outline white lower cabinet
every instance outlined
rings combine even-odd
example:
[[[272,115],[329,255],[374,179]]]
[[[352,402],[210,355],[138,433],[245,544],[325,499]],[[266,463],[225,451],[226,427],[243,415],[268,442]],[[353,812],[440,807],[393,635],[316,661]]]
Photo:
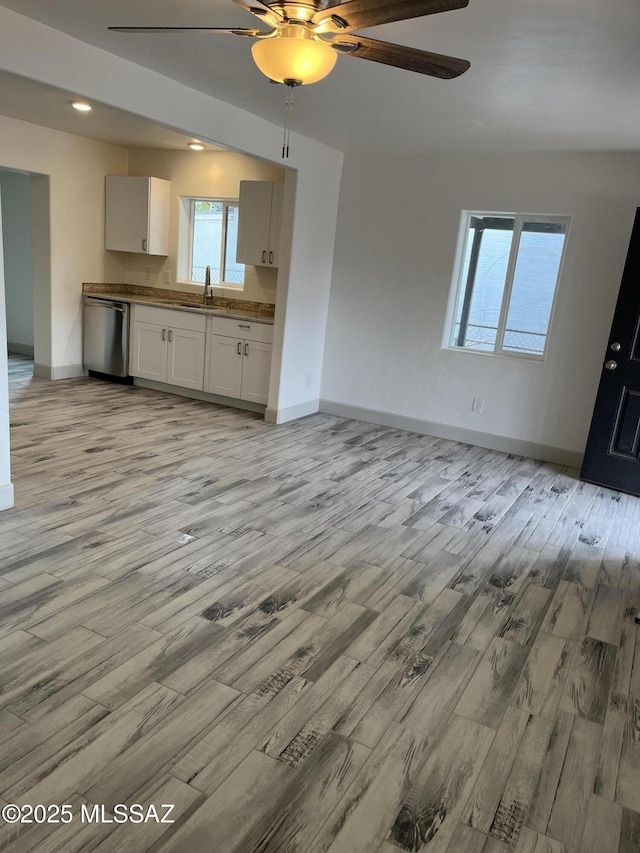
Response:
[[[241,395],[243,366],[242,347],[243,341],[220,335],[212,335],[210,340],[209,355],[209,370],[206,388],[208,392],[239,399]]]
[[[206,337],[204,332],[188,330],[172,326],[168,331],[167,383],[197,390],[203,390],[204,363]]]
[[[240,399],[257,403],[266,404],[267,401],[270,373],[272,344],[250,341],[245,341],[243,345],[243,355],[242,382]]]
[[[132,376],[157,382],[206,392],[263,405],[267,403],[270,374],[273,329],[271,325],[204,315],[193,312],[135,305],[131,330],[130,355],[130,372]]]
[[[206,318],[188,313],[136,305],[133,319],[130,372],[132,376],[196,390],[203,390],[206,330]]]
[[[205,390],[212,393],[266,405],[268,394],[271,359],[273,328],[266,324],[248,323],[220,318],[211,318],[208,333],[208,345],[207,366],[205,372]]]
[[[133,338],[131,350],[130,374],[134,376],[160,382],[166,382],[167,354],[166,329],[157,324],[134,320],[133,327]],[[162,331],[166,332],[163,338]]]

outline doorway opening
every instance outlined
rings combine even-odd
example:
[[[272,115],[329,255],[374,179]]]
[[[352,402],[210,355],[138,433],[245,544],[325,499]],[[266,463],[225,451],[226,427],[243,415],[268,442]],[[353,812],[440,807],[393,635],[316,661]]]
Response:
[[[51,338],[49,176],[0,167],[0,510],[14,506],[14,492],[10,477],[9,410],[10,406],[9,379],[28,384],[38,372],[38,363],[48,363]]]
[[[7,334],[7,352],[24,362],[39,363],[46,362],[49,295],[49,176],[0,167],[0,196],[2,231],[2,257],[0,261],[3,267]]]

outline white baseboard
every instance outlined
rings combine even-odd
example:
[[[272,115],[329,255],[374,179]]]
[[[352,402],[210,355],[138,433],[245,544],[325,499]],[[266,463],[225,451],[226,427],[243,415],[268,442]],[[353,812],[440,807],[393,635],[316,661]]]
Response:
[[[12,482],[7,484],[0,485],[0,511],[12,508],[14,505],[14,488]]]
[[[575,451],[536,443],[420,419],[321,399],[319,410],[321,412],[389,427],[461,442],[515,455],[522,456],[575,468],[581,468],[583,454]]]
[[[245,410],[261,414],[265,413],[265,406],[260,404],[227,397],[206,392],[184,388],[135,377],[133,385],[189,398]]]
[[[82,377],[86,374],[81,364],[70,365],[66,365],[55,367],[38,363],[34,363],[34,376],[40,378],[55,380],[61,380],[65,379]]]
[[[265,421],[269,423],[280,424],[292,421],[318,412],[320,402],[317,398],[300,404],[280,409],[267,408],[265,412]]]
[[[7,344],[7,349],[10,354],[24,355],[33,357],[34,353],[34,346],[27,344],[12,342],[10,340]]]
[[[82,364],[76,364],[72,365],[66,365],[58,367],[51,367],[51,380],[57,380],[82,377],[86,375]]]

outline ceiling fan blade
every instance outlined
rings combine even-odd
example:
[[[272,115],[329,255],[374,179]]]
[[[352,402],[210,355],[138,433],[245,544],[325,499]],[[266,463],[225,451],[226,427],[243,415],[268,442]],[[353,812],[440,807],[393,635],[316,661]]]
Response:
[[[339,35],[331,39],[326,39],[327,43],[338,51],[348,55],[384,64],[443,79],[455,78],[465,72],[471,66],[468,61],[360,36],[346,35]]]
[[[420,17],[466,7],[470,0],[348,0],[348,2],[332,3],[323,3],[323,8],[313,17],[314,25],[325,23],[325,30],[340,32],[346,32],[392,22]],[[341,22],[347,25],[342,26]]]
[[[108,31],[128,33],[168,33],[199,32],[225,34],[230,34],[253,37],[265,35],[265,31],[257,28],[222,28],[200,27],[108,27]]]
[[[284,19],[282,12],[278,8],[273,8],[259,0],[232,0],[238,5],[268,23],[271,27],[275,27],[278,23],[282,23]]]

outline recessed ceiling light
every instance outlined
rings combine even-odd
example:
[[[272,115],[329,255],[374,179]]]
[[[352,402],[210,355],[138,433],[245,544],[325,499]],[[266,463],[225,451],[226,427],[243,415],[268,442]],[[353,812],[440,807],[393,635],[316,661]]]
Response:
[[[188,144],[188,147],[192,150],[196,151],[200,151],[204,150],[205,146],[203,144],[196,142],[192,142]]]
[[[87,112],[92,110],[92,106],[85,102],[75,101],[71,103],[72,107],[77,110],[83,112]]]

